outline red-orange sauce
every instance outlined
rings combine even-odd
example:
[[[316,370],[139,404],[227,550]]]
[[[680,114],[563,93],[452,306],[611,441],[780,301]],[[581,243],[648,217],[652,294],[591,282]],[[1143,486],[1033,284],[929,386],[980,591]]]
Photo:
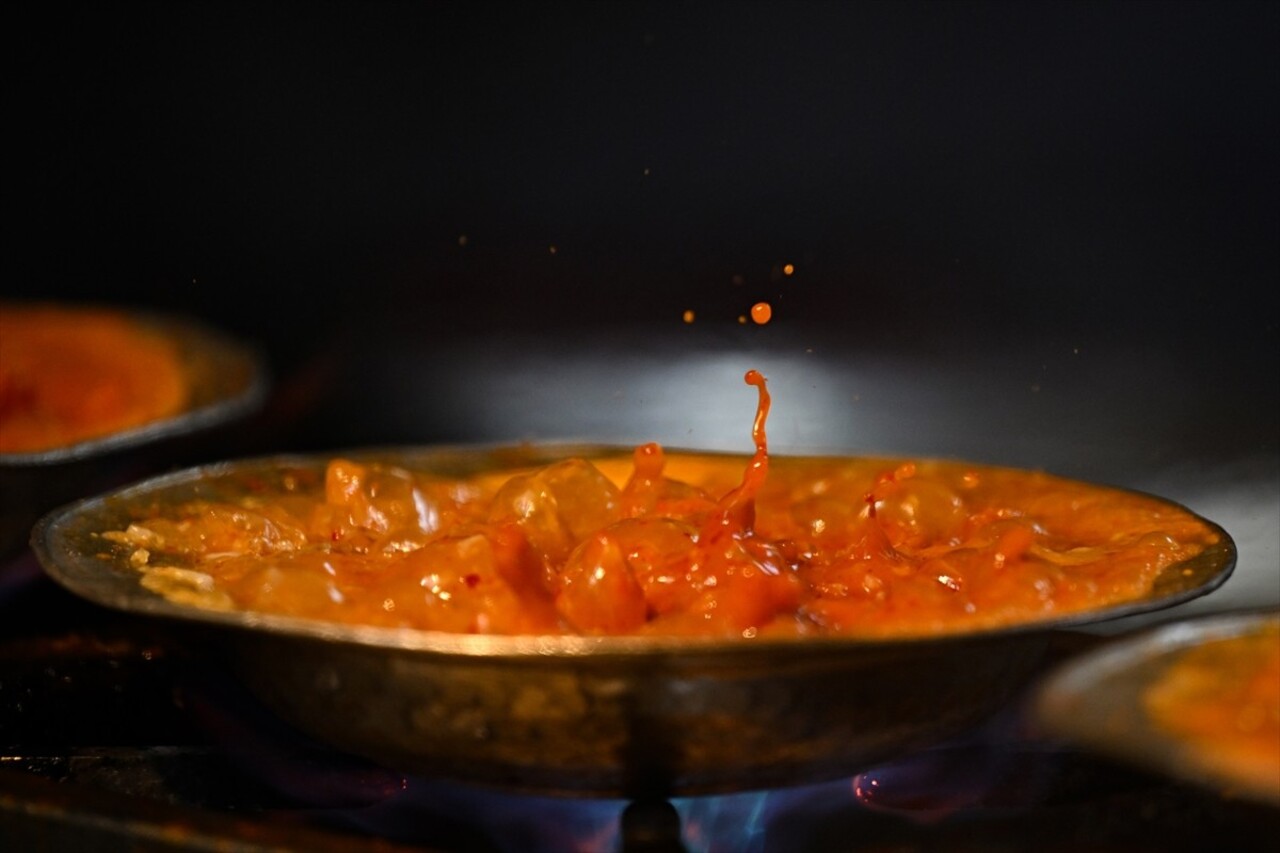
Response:
[[[74,310],[50,306],[0,306],[0,452],[13,453],[41,451],[65,446],[133,428],[181,412],[186,402],[189,388],[173,343],[122,315],[108,310]]]
[[[763,376],[751,370],[745,380],[759,389],[753,455],[746,466],[730,457],[667,453],[656,444],[642,445],[627,459],[567,459],[533,470],[499,471],[463,480],[447,480],[386,465],[331,460],[323,483],[310,486],[291,476],[284,486],[223,503],[199,502],[140,515],[127,530],[103,534],[121,546],[152,588],[206,605],[260,610],[345,622],[466,632],[516,633],[778,635],[926,635],[1049,618],[1144,596],[1162,569],[1194,556],[1218,537],[1189,512],[1154,499],[1028,472],[944,462],[860,459],[769,458],[765,428],[770,401]]]

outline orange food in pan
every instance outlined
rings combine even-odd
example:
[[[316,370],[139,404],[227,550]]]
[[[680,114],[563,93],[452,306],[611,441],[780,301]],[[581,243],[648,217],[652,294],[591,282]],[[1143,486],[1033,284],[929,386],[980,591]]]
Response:
[[[0,305],[0,453],[18,453],[44,451],[100,438],[177,414],[184,408],[188,395],[187,381],[173,343],[120,313],[105,310],[75,310],[51,306]]]
[[[1181,652],[1143,695],[1144,708],[1157,727],[1185,746],[1190,760],[1224,778],[1240,780],[1255,788],[1280,796],[1280,622],[1272,620],[1255,632],[1204,643]]]
[[[1033,473],[944,462],[830,458],[769,458],[764,428],[769,402],[763,377],[751,370],[746,380],[759,388],[760,402],[753,430],[756,452],[747,465],[728,457],[667,453],[655,444],[640,446],[629,459],[566,459],[535,470],[499,471],[463,480],[443,479],[385,464],[333,459],[321,484],[286,475],[283,489],[261,489],[240,499],[146,510],[125,530],[107,531],[152,588],[209,606],[266,611],[340,622],[473,633],[692,634],[751,637],[781,635],[931,635],[1049,618],[1143,597],[1162,569],[1192,557],[1218,538],[1214,530],[1187,511],[1152,498]]]

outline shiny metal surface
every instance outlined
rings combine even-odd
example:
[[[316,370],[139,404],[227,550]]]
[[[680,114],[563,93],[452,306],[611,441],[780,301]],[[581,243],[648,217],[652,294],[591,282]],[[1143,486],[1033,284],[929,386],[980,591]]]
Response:
[[[328,456],[251,460],[187,470],[63,508],[43,518],[34,531],[33,546],[45,570],[59,583],[90,601],[128,611],[180,620],[226,648],[239,675],[282,717],[323,740],[398,768],[528,790],[589,794],[661,795],[746,789],[835,777],[958,731],[1001,705],[1033,669],[1050,630],[1167,607],[1211,591],[1226,579],[1235,563],[1234,544],[1222,530],[1219,545],[1163,573],[1150,597],[1138,602],[1033,625],[937,638],[887,641],[846,638],[739,640],[659,637],[483,636],[341,625],[258,613],[205,610],[173,603],[139,586],[137,572],[105,555],[97,533],[126,524],[132,506],[236,493],[246,478],[268,483],[290,471],[321,469]],[[580,445],[542,445],[519,447],[448,447],[375,451],[351,455],[384,459],[414,470],[460,475],[578,455],[603,461],[625,458],[630,449]]]
[[[1189,744],[1156,725],[1144,709],[1144,694],[1178,659],[1180,654],[1203,644],[1251,634],[1280,621],[1280,610],[1234,612],[1173,622],[1119,639],[1064,665],[1039,686],[1034,707],[1035,718],[1048,733],[1094,752],[1209,788],[1280,806],[1280,765],[1271,785],[1233,771],[1230,765],[1206,761]]]
[[[264,402],[268,384],[264,361],[254,349],[212,328],[182,316],[135,313],[133,319],[150,329],[159,332],[175,344],[192,395],[181,414],[102,437],[41,451],[17,453],[0,453],[0,556],[14,552],[25,544],[35,520],[53,507],[105,487],[115,469],[135,478],[154,469],[177,444],[248,416]]]

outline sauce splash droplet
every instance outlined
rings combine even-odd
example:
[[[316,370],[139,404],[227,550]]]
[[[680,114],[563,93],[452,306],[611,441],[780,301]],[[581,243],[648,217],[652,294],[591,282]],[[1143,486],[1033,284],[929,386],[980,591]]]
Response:
[[[754,322],[759,325],[767,324],[771,320],[772,314],[772,310],[771,305],[767,302],[759,302],[752,306],[751,311],[751,317]]]

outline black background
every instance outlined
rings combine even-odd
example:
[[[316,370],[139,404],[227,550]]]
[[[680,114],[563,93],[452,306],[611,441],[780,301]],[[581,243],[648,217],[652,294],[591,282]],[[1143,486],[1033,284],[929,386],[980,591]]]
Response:
[[[465,372],[478,352],[508,352],[514,365],[541,340],[566,359],[605,360],[636,346],[673,362],[709,348],[814,352],[838,365],[905,352],[924,373],[972,356],[1044,364],[1046,352],[1141,353],[1173,397],[1241,389],[1245,404],[1213,398],[1209,415],[1253,418],[1239,441],[1275,450],[1277,317],[1277,9],[1270,3],[711,3],[466,3],[40,4],[8,27],[12,63],[6,77],[5,296],[114,302],[193,314],[262,346],[282,388],[293,389],[300,430],[272,438],[279,448],[522,435],[451,418],[493,375]],[[738,317],[763,298],[776,310],[770,326],[740,325]],[[435,415],[404,416],[397,400],[433,392]],[[1212,441],[1213,418],[1200,411],[1186,441]],[[568,382],[552,368],[539,376],[547,388]],[[571,421],[542,429],[577,434]],[[1144,385],[1140,366],[1124,382]]]

